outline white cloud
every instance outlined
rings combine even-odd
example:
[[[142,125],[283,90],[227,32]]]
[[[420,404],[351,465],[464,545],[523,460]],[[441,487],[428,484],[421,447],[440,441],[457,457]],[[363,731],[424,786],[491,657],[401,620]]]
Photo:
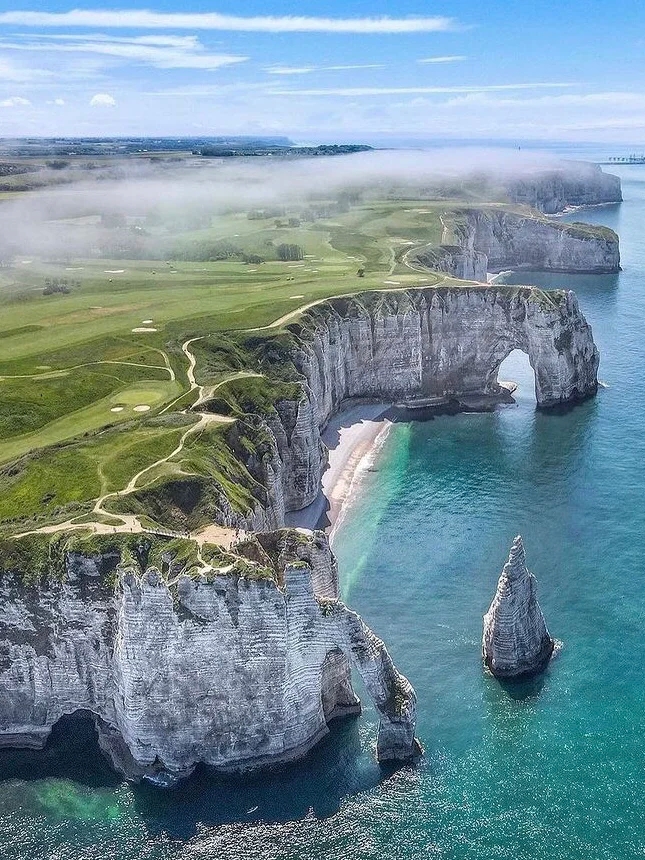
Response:
[[[575,83],[550,82],[513,84],[433,87],[364,87],[297,90],[269,90],[270,95],[328,96],[356,97],[390,95],[419,94],[473,93],[541,89],[560,89],[575,86]]]
[[[274,66],[266,68],[265,71],[274,75],[294,75],[307,74],[319,71],[338,71],[364,69],[383,69],[385,66],[381,64],[352,64],[348,65],[313,66],[301,67],[294,67]]]
[[[112,107],[116,106],[116,101],[111,95],[104,93],[99,93],[94,95],[91,99],[89,103],[91,107]]]
[[[178,37],[148,36],[129,38],[114,38],[98,34],[79,37],[71,36],[40,37],[37,41],[15,42],[0,42],[0,47],[10,50],[21,51],[84,54],[90,54],[120,59],[126,62],[145,63],[159,68],[172,69],[179,68],[211,71],[223,66],[246,61],[247,57],[232,55],[207,53],[196,37]]]
[[[0,108],[8,108],[30,106],[31,102],[27,99],[22,97],[17,96],[13,96],[2,101],[0,101]]]
[[[337,18],[294,16],[259,16],[247,17],[209,13],[159,13],[147,10],[87,10],[77,9],[62,13],[11,11],[0,13],[0,24],[6,24],[31,27],[140,28],[151,29],[194,29],[257,32],[317,32],[371,34],[393,34],[448,31],[460,28],[454,19],[440,16],[399,18],[384,17],[370,18]]]
[[[264,70],[270,74],[277,75],[295,75],[308,74],[316,71],[316,67],[310,66],[312,67],[270,67]]]
[[[463,61],[467,59],[467,57],[462,55],[452,55],[448,56],[437,56],[419,59],[416,61],[421,64],[446,64]]]
[[[60,98],[54,98],[56,99],[46,101],[48,102],[46,103],[50,105],[60,106],[64,106],[66,103],[64,99]]]
[[[51,77],[53,74],[49,71],[41,69],[25,68],[15,65],[5,58],[0,58],[0,82],[23,83],[29,83],[36,82]]]

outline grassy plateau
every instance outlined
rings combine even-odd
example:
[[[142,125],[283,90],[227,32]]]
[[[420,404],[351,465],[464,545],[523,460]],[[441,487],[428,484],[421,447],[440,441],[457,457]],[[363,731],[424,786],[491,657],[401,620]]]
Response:
[[[63,203],[52,204],[50,187],[8,192],[0,201],[0,211],[17,203],[44,208],[48,242],[23,238],[13,246],[10,235],[0,246],[0,534],[3,540],[56,541],[61,533],[105,535],[112,533],[164,529],[177,538],[208,528],[224,494],[233,507],[246,512],[261,496],[262,490],[234,452],[241,450],[263,454],[262,432],[248,416],[270,410],[276,399],[289,396],[291,383],[266,377],[248,344],[253,335],[272,335],[278,350],[283,325],[296,318],[300,309],[324,298],[363,291],[464,283],[408,264],[407,253],[421,246],[440,247],[461,206],[473,204],[473,197],[432,199],[432,195],[329,193],[328,198],[263,210],[247,205],[210,208],[201,200],[198,217],[169,203],[140,210],[138,201],[124,199],[121,212],[107,211],[100,193],[73,196],[66,185]],[[201,498],[190,514],[168,487],[171,480],[187,498]],[[198,400],[209,399],[208,414],[189,408]]]

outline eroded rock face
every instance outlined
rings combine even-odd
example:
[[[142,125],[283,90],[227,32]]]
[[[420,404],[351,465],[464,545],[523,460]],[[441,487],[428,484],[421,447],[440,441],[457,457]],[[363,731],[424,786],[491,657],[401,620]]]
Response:
[[[620,266],[619,240],[617,235],[607,228],[589,227],[493,210],[473,210],[467,215],[466,246],[487,255],[487,271],[498,272],[504,269],[517,269],[598,274],[619,272]]]
[[[439,248],[431,246],[416,252],[415,261],[429,269],[443,271],[457,278],[486,282],[487,272],[499,272],[505,269],[597,274],[618,272],[620,268],[619,238],[611,229],[579,224],[570,224],[529,214],[525,215],[493,207],[451,213],[444,218],[443,244]]]
[[[75,553],[62,579],[52,579],[30,588],[16,576],[5,576],[0,583],[0,745],[41,747],[60,716],[83,709],[95,715],[102,748],[122,772],[135,779],[144,776],[164,782],[189,774],[199,761],[223,770],[241,770],[298,758],[328,732],[327,720],[361,709],[351,685],[350,663],[359,670],[382,717],[377,749],[380,760],[413,758],[418,748],[415,740],[416,696],[408,681],[395,668],[384,645],[357,616],[338,600],[336,566],[323,533],[296,533],[286,540],[280,535],[259,536],[277,560],[277,580],[224,575],[181,577],[170,587],[156,569],[120,571],[115,588],[98,575],[96,558],[85,564]],[[290,544],[301,548],[289,558],[287,550]]]
[[[442,398],[459,402],[460,397],[498,395],[497,371],[502,361],[514,348],[525,351],[535,372],[537,405],[547,408],[584,399],[596,393],[599,356],[591,332],[572,291],[545,293],[530,288],[486,287],[473,286],[359,295],[350,299],[333,299],[311,308],[293,328],[299,333],[299,344],[292,359],[303,380],[303,394],[299,405],[290,401],[276,404],[277,416],[269,423],[275,451],[263,466],[273,489],[268,492],[272,504],[263,510],[270,528],[283,525],[285,513],[311,505],[319,492],[321,476],[327,462],[320,436],[329,419],[348,398],[364,398],[393,402],[417,398]]]
[[[482,650],[485,664],[495,676],[502,678],[515,678],[536,674],[543,669],[552,655],[554,643],[550,636],[537,599],[536,580],[527,567],[522,537],[518,536],[513,542],[508,560],[499,579],[495,596],[488,611],[484,617]]]
[[[541,170],[519,176],[506,183],[507,192],[511,200],[517,203],[524,204],[547,214],[554,214],[562,211],[569,207],[591,206],[622,201],[621,182],[618,176],[604,172],[599,165],[585,162],[568,162],[560,167],[550,170]]]

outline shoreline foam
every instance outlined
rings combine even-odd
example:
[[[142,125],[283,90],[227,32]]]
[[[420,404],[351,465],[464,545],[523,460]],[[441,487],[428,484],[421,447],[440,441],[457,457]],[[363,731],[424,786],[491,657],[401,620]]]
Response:
[[[336,529],[343,518],[356,491],[362,473],[373,464],[376,455],[383,445],[392,423],[386,416],[392,405],[385,403],[353,405],[341,411],[330,420],[321,437],[329,451],[329,463],[322,477],[320,491],[315,501],[304,509],[289,513],[286,518],[286,525],[310,529],[324,528],[332,538]]]

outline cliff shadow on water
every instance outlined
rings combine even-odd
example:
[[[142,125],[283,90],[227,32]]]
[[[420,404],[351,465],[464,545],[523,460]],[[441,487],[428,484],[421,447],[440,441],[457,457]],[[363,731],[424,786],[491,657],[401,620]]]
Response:
[[[113,770],[99,748],[93,715],[87,710],[79,710],[72,714],[64,716],[55,724],[44,748],[35,750],[8,748],[0,749],[0,785],[9,780],[35,781],[53,778],[71,780],[89,787],[116,787],[123,779]]]
[[[300,820],[306,817],[327,818],[337,813],[344,798],[375,788],[399,769],[395,764],[379,765],[365,746],[356,717],[348,717],[332,721],[329,734],[304,758],[290,764],[241,776],[218,774],[203,765],[171,789],[163,789],[148,783],[130,784],[126,789],[139,817],[143,820],[150,834],[167,833],[172,839],[187,840],[196,834],[199,826],[215,826],[224,824],[281,823]],[[83,818],[85,790],[104,791],[113,798],[124,790],[127,784],[111,767],[100,751],[92,715],[85,710],[60,718],[43,750],[0,749],[0,787],[9,781],[18,782],[51,813],[66,821]],[[66,784],[53,798],[47,788],[53,782]]]

